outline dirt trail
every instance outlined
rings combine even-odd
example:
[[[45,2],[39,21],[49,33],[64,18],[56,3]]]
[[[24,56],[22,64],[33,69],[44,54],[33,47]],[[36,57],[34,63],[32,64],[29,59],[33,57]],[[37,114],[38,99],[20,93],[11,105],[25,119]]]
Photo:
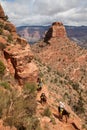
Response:
[[[76,128],[75,127],[73,124],[73,118],[70,118],[66,124],[65,119],[63,119],[63,122],[59,120],[58,116],[58,112],[56,107],[55,106],[54,104],[53,106],[54,102],[54,101],[52,97],[51,98],[49,94],[48,87],[45,85],[43,85],[42,90],[38,92],[36,93],[38,93],[37,96],[37,115],[40,120],[41,126],[43,128],[45,129],[43,130],[50,130],[48,129],[53,130],[81,130]],[[42,114],[47,107],[51,110],[52,116],[52,117],[55,121],[55,124],[53,123],[50,117],[42,116]],[[41,104],[40,101],[40,97],[41,93],[45,93],[45,94],[47,98],[47,103],[45,104]]]

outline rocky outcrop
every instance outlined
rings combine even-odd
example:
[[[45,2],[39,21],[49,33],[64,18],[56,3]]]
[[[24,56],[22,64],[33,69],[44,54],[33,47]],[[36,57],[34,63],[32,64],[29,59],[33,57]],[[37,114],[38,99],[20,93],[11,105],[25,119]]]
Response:
[[[51,38],[62,38],[66,37],[66,32],[65,28],[61,22],[54,22],[47,32],[44,39],[45,42],[49,41]]]
[[[28,44],[22,47],[20,44],[15,44],[17,45],[11,45],[5,48],[7,49],[4,49],[4,54],[6,59],[8,63],[8,68],[10,71],[10,72],[14,74],[16,79],[19,79],[17,80],[21,83],[19,84],[22,84],[26,82],[33,82],[37,80],[38,70],[36,66],[32,61],[33,57],[33,55],[31,51],[30,46]]]
[[[4,28],[10,32],[16,32],[16,28],[12,23],[8,22],[7,23],[6,21],[5,26]]]
[[[3,9],[1,5],[0,6],[0,18],[4,18],[5,16],[4,10]]]
[[[9,73],[13,74],[16,79],[18,79],[18,80],[20,84],[24,84],[26,82],[33,82],[37,81],[38,71],[38,69],[34,62],[33,64],[32,58],[33,60],[33,54],[31,50],[30,46],[25,39],[22,38],[17,35],[16,31],[16,27],[11,23],[7,20],[6,21],[6,17],[2,8],[0,4],[0,49],[2,52],[3,53],[4,51],[5,60],[6,58],[7,64],[5,61],[6,69],[9,70]]]

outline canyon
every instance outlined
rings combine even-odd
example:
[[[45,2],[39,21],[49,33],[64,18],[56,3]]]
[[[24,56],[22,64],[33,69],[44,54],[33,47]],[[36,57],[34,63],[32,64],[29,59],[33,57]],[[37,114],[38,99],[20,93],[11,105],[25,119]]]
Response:
[[[86,130],[87,126],[87,122],[86,118],[87,114],[87,96],[86,98],[87,90],[87,81],[86,83],[87,75],[87,50],[79,46],[73,41],[68,38],[66,30],[64,25],[60,22],[54,22],[48,29],[44,34],[44,38],[37,43],[32,45],[29,44],[24,38],[20,37],[16,30],[16,27],[10,22],[5,14],[3,9],[1,5],[0,6],[0,63],[0,130],[54,130]],[[65,103],[66,109],[70,114],[67,123],[64,117],[62,121],[59,118],[58,108],[60,100]],[[38,77],[43,78],[43,86],[40,92],[37,91],[37,81]],[[47,97],[47,101],[45,104],[41,104],[40,97],[41,93],[45,93]],[[36,37],[35,41],[39,36],[38,32],[35,32],[35,37]],[[25,30],[27,37],[29,36]]]

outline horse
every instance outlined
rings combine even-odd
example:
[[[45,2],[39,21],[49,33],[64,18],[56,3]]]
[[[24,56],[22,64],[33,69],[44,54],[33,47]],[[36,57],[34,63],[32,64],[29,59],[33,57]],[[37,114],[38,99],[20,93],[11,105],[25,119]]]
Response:
[[[41,104],[44,103],[48,102],[47,101],[47,100],[46,96],[42,93],[40,97],[40,100]]]
[[[41,91],[43,85],[40,79],[38,79],[37,91]]]
[[[42,87],[38,85],[37,90],[37,91],[41,91]]]
[[[59,115],[59,119],[62,120],[64,115],[66,119],[66,124],[67,122],[67,117],[68,119],[70,114],[71,113],[67,112],[64,108],[61,113],[61,109],[62,108],[58,107]]]

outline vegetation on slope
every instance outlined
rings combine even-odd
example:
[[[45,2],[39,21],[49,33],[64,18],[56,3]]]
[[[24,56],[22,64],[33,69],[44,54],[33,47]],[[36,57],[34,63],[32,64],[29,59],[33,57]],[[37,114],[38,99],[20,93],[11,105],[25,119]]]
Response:
[[[54,97],[54,103],[53,105],[57,104],[60,100],[71,106],[72,110],[82,119],[84,123],[83,125],[86,129],[87,127],[87,122],[86,118],[87,114],[86,104],[87,100],[86,95],[87,92],[85,90],[81,89],[81,87],[79,83],[77,82],[75,82],[66,77],[61,73],[57,71],[56,71],[52,68],[46,64],[43,64],[40,59],[36,57],[35,60],[36,63],[40,70],[40,75],[43,79],[44,83],[48,86],[49,90],[49,92],[50,96],[54,96],[52,94],[53,92],[55,96]]]
[[[23,128],[23,130],[35,130],[39,129],[40,126],[38,118],[35,115],[37,103],[36,105],[36,88],[35,84],[32,83],[32,84],[29,83],[25,84],[23,89],[21,93],[19,94],[18,90],[11,88],[13,89],[3,88],[3,86],[7,86],[5,84],[1,83],[0,84],[0,118],[2,118],[4,122],[4,125],[7,125],[12,127],[13,126],[14,126],[19,130]]]

